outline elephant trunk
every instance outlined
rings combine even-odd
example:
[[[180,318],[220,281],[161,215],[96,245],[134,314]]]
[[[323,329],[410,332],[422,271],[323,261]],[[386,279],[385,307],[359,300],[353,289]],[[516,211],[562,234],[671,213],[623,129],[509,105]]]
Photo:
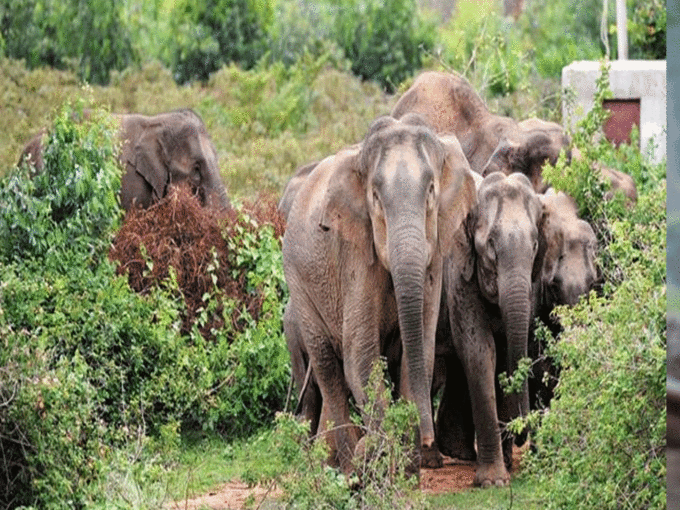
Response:
[[[425,353],[424,324],[424,289],[427,261],[427,245],[423,228],[411,225],[399,228],[390,238],[389,253],[391,270],[397,305],[400,331],[405,359],[406,374],[404,374],[408,383],[408,390],[418,409],[420,420],[421,444],[430,447],[434,441],[434,434],[430,398],[430,384],[431,370],[427,368],[428,358]]]
[[[215,169],[211,174],[211,176],[205,184],[205,205],[210,208],[219,209],[230,209],[231,205],[224,185],[219,174],[219,169]]]
[[[531,318],[531,280],[515,268],[512,274],[499,279],[499,301],[507,342],[507,375],[512,375],[518,367],[520,359],[528,356],[527,349],[529,330]],[[506,410],[510,419],[526,415],[529,410],[528,381],[525,380],[519,393],[511,393],[504,399],[507,403]]]

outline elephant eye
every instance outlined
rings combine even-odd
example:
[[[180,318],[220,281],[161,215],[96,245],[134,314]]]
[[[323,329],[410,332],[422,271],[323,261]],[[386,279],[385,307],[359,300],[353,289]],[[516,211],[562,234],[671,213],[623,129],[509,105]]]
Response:
[[[493,240],[493,238],[489,238],[487,242],[488,255],[491,260],[494,261],[496,260],[496,255],[495,244]]]
[[[382,210],[382,205],[380,199],[376,190],[374,188],[372,196],[372,202],[373,208],[374,208],[379,212],[383,211]]]
[[[427,207],[430,212],[434,207],[435,205],[435,188],[434,183],[431,183],[428,192],[427,203]]]

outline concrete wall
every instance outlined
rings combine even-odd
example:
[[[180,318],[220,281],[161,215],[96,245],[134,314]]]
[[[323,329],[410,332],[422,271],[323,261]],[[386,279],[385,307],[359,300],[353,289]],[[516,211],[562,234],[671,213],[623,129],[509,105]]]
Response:
[[[666,156],[666,61],[617,60],[611,62],[610,75],[610,86],[614,99],[640,99],[640,134],[641,150],[648,153],[653,162],[659,162]],[[572,88],[576,93],[575,104],[563,107],[564,122],[573,128],[578,120],[592,108],[596,79],[599,75],[600,62],[592,61],[577,61],[564,68],[562,72],[562,88]],[[650,142],[652,138],[656,147],[652,153]]]

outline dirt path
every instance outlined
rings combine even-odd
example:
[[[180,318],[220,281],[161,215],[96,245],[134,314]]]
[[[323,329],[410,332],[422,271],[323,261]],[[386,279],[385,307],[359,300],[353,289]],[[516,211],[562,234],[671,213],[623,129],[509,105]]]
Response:
[[[168,510],[196,510],[208,508],[212,510],[242,510],[248,498],[254,498],[255,502],[260,503],[263,498],[274,499],[280,494],[275,490],[271,491],[266,488],[258,487],[252,488],[241,482],[230,482],[207,494],[193,499],[175,502],[168,506]],[[444,466],[439,469],[421,469],[421,490],[429,494],[437,494],[466,491],[472,488],[475,469],[474,463],[460,461],[445,457]],[[513,472],[517,472],[522,451],[515,447],[513,451]]]

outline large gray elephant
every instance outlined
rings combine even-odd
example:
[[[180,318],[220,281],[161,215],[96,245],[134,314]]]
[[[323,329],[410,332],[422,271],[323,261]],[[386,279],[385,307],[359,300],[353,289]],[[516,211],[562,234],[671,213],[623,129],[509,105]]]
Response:
[[[120,203],[126,211],[135,206],[146,208],[166,195],[172,185],[187,182],[198,195],[203,205],[219,208],[228,208],[230,204],[224,184],[220,175],[216,150],[201,118],[192,110],[184,109],[151,116],[135,114],[113,114],[114,118],[120,123],[119,137],[122,142],[122,149],[119,157],[124,170],[121,181]],[[26,146],[20,158],[19,163],[29,160],[39,172],[42,168],[43,132],[32,139]]]
[[[439,311],[443,257],[450,250],[452,234],[466,216],[476,197],[473,179],[460,145],[450,138],[444,144],[417,115],[397,121],[390,117],[382,117],[374,122],[362,143],[323,160],[301,183],[290,205],[283,243],[284,270],[290,293],[286,317],[301,346],[301,352],[307,355],[322,398],[320,428],[323,433],[328,419],[335,426],[326,434],[334,449],[334,459],[346,473],[352,469],[352,458],[360,440],[356,429],[350,425],[349,398],[351,394],[361,408],[367,401],[365,389],[374,362],[392,347],[390,343],[400,341],[402,346],[400,393],[416,404],[420,419],[418,447],[427,450],[434,444],[430,389],[434,359],[435,328]]]
[[[545,241],[542,235],[543,205],[525,175],[517,173],[508,176],[496,172],[483,180],[478,191],[478,201],[464,227],[456,231],[454,250],[444,263],[444,283],[446,307],[438,327],[437,350],[438,362],[445,371],[445,385],[437,419],[437,444],[443,453],[463,459],[477,459],[478,463],[474,483],[480,486],[503,485],[509,483],[509,474],[505,463],[512,445],[512,437],[506,434],[501,442],[500,424],[527,413],[529,408],[528,387],[526,380],[520,392],[506,395],[500,389],[497,376],[502,372],[511,374],[517,369],[520,359],[528,356],[528,341],[534,306],[534,298],[545,251]],[[471,409],[466,413],[459,413],[459,409]]]
[[[485,175],[497,170],[507,174],[518,172],[524,173],[531,181],[537,191],[543,191],[541,179],[541,169],[545,161],[556,162],[561,150],[569,151],[569,141],[557,124],[549,123],[542,125],[537,123],[521,126],[512,118],[492,114],[468,81],[458,74],[427,71],[418,76],[412,85],[397,102],[392,111],[392,116],[398,118],[410,112],[418,113],[424,117],[438,133],[454,133],[458,138],[473,171]]]

